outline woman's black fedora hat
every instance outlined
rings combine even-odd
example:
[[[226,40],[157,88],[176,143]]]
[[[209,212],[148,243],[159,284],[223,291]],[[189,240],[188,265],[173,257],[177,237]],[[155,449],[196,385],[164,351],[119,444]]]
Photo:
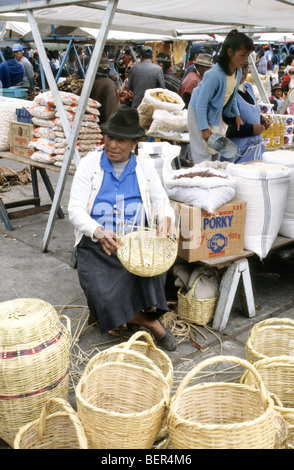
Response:
[[[137,139],[143,136],[145,133],[144,129],[140,127],[139,120],[139,114],[136,108],[131,108],[126,105],[119,105],[112,113],[109,118],[107,122],[100,125],[101,131],[110,137],[116,138],[131,139]]]

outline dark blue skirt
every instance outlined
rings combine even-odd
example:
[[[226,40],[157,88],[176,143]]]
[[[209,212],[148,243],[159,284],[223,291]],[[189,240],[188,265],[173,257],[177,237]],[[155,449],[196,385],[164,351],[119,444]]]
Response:
[[[126,270],[117,257],[116,251],[109,257],[103,250],[100,242],[93,242],[89,237],[83,236],[83,237],[77,248],[77,266],[79,281],[87,299],[88,306],[91,312],[95,317],[100,328],[102,334],[127,322],[133,319],[136,313],[144,309],[152,307],[156,307],[159,316],[168,310],[165,293],[165,283],[163,275],[151,277],[141,277],[133,274]]]

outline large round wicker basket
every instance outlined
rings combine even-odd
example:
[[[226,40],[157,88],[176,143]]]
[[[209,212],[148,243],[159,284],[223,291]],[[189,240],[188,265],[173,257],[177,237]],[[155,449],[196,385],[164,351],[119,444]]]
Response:
[[[156,234],[156,230],[147,228],[141,228],[126,234],[121,237],[119,247],[117,251],[117,256],[125,268],[130,272],[138,276],[149,277],[155,276],[166,272],[174,263],[177,257],[178,245],[178,241],[177,237],[164,237]]]
[[[43,407],[48,400],[53,397],[58,397],[66,400],[68,396],[68,375],[71,339],[69,318],[62,316],[58,317],[57,313],[51,305],[39,299],[16,299],[14,300],[0,303],[0,437],[7,443],[12,446],[19,428],[39,417]],[[61,319],[65,319],[66,327],[61,323]]]
[[[127,352],[121,351],[117,356],[117,348],[112,348],[103,355],[105,360],[101,360],[101,355],[97,354],[91,361],[91,366],[86,368],[77,386],[76,393],[78,415],[84,427],[90,448],[109,449],[144,449],[151,448],[156,439],[158,434],[162,427],[165,415],[169,402],[169,387],[162,373],[152,360],[137,351],[131,350]],[[133,362],[129,361],[132,354]]]
[[[294,448],[294,382],[294,357],[284,356],[277,356],[262,359],[254,363],[254,366],[260,375],[266,388],[270,393],[274,400],[275,405],[275,409],[284,419],[288,425],[288,433],[285,445]],[[240,382],[250,385],[255,385],[255,380],[251,372],[246,371],[241,378]]]
[[[227,356],[217,356],[203,361],[190,371],[183,380],[171,401],[170,409],[167,420],[172,449],[270,449],[275,447],[275,414],[272,401],[259,375],[250,363],[237,357]],[[210,382],[200,383],[188,387],[189,383],[200,371],[203,375],[203,369],[210,366],[214,366],[221,362],[233,362],[249,369],[255,377],[258,388],[238,383],[218,382]]]
[[[184,320],[192,321],[199,325],[205,325],[213,320],[216,307],[218,299],[218,297],[214,297],[209,299],[197,299],[193,297],[193,293],[198,282],[204,275],[199,275],[195,280],[189,292],[186,294],[182,286],[177,293],[178,302],[177,309],[178,316]]]
[[[284,355],[288,356],[293,355],[294,347],[294,320],[287,318],[271,318],[260,322],[256,323],[250,332],[246,344],[246,354],[247,360],[253,363],[261,359],[277,356]]]
[[[83,427],[74,409],[70,406],[68,402],[62,399],[52,398],[46,404],[43,409],[39,418],[21,428],[17,434],[14,443],[14,449],[88,449],[87,441]],[[51,409],[55,404],[59,409],[55,413],[51,413]]]

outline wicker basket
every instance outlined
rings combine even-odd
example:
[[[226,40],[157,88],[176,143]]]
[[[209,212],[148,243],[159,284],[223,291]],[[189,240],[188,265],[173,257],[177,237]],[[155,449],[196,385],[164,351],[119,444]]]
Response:
[[[200,363],[188,373],[181,383],[176,393],[172,399],[167,421],[171,443],[173,449],[213,449],[217,448],[224,449],[267,449],[274,448],[275,442],[275,413],[272,401],[259,375],[251,363],[237,357],[227,356],[216,356]],[[215,382],[201,383],[188,387],[189,382],[203,369],[221,362],[234,362],[250,370],[254,374],[259,389],[239,383]]]
[[[12,447],[18,429],[37,418],[46,402],[53,397],[58,397],[66,400],[68,396],[68,375],[71,339],[69,318],[63,316],[59,317],[51,305],[39,299],[15,299],[15,300],[0,303],[0,330],[1,334],[0,353],[0,437]],[[66,319],[66,327],[61,323],[60,319]]]
[[[110,355],[109,359],[104,356],[105,362],[101,362],[101,355],[97,354],[91,361],[91,366],[86,368],[77,386],[76,393],[78,416],[83,424],[90,448],[109,449],[138,449],[151,448],[162,426],[169,400],[169,387],[162,373],[152,360],[137,351],[131,350],[125,352],[121,350],[117,356],[117,350],[111,348],[105,353]],[[133,363],[129,362],[132,354],[134,358]]]
[[[140,228],[140,229],[121,236],[119,247],[117,251],[117,256],[125,268],[132,273],[139,276],[148,277],[156,276],[165,272],[173,265],[177,257],[178,245],[178,241],[177,237],[164,237],[156,235],[156,230],[147,228]]]
[[[275,410],[281,415],[288,425],[288,431],[287,442],[284,444],[293,448],[294,444],[294,373],[294,358],[287,356],[276,356],[262,359],[254,363],[254,366],[260,375],[266,388],[274,399],[275,406]],[[255,385],[255,379],[249,371],[246,371],[241,378],[241,382],[250,385]]]
[[[46,404],[43,409],[39,418],[32,422],[22,427],[17,434],[14,443],[14,449],[88,449],[87,441],[83,427],[76,413],[66,400],[55,398],[51,398]],[[61,409],[56,412],[51,414],[51,409],[55,405]]]
[[[196,278],[188,295],[184,293],[182,286],[179,290],[177,295],[178,299],[178,304],[177,311],[179,317],[185,320],[192,321],[199,325],[205,325],[211,321],[214,317],[215,309],[218,301],[218,297],[213,298],[209,299],[196,299],[193,297],[193,293],[198,282],[204,275],[204,273]]]
[[[170,389],[171,390],[173,383],[173,365],[171,360],[164,351],[159,348],[157,348],[151,336],[148,332],[142,331],[138,331],[132,335],[128,341],[124,343],[120,343],[117,347],[126,350],[131,349],[143,354],[154,362],[161,371],[165,378]],[[137,341],[141,338],[145,338],[146,341]]]
[[[287,318],[270,318],[272,319],[267,319],[256,324],[251,330],[246,343],[246,354],[247,360],[253,363],[265,358],[283,355],[289,356],[289,355],[293,354],[294,348],[294,320]]]

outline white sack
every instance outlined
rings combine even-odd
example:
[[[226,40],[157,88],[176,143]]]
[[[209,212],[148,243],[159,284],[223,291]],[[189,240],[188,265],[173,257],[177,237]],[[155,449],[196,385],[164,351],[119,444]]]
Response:
[[[185,105],[184,101],[182,99],[178,94],[167,89],[157,88],[152,89],[146,89],[144,96],[144,102],[152,105],[156,109],[161,109],[169,111],[180,111],[184,109]],[[171,100],[176,102],[161,101],[153,96],[154,93],[166,94]]]
[[[181,151],[181,147],[177,145],[173,145],[167,142],[139,142],[138,147],[138,157],[143,158],[149,158],[153,163],[156,170],[160,177],[162,183],[163,185],[163,166],[165,159],[173,160],[179,156]]]
[[[215,213],[220,206],[231,201],[235,196],[235,183],[234,178],[223,172],[212,168],[207,169],[197,164],[190,168],[186,168],[177,170],[172,169],[170,159],[165,158],[163,168],[163,180],[165,188],[169,198],[176,201],[199,207],[209,213]],[[205,172],[207,171],[215,176],[208,177],[196,176],[192,178],[184,175],[197,172]],[[184,176],[176,180],[175,178],[182,175]]]
[[[0,151],[10,151],[10,121],[17,121],[16,109],[24,107],[26,108],[29,105],[31,105],[31,101],[23,100],[15,98],[4,97],[0,97],[0,120],[1,124],[0,129]]]
[[[286,150],[276,150],[278,151],[266,152],[263,154],[262,158],[264,162],[273,164],[277,164],[289,167],[290,171],[290,180],[288,190],[286,203],[282,221],[279,232],[280,235],[291,238],[294,238],[294,151]]]
[[[279,232],[286,203],[288,187],[290,179],[290,169],[284,166],[266,164],[262,162],[237,164],[229,163],[227,166],[227,173],[234,177],[236,181],[236,197],[241,200],[247,202],[244,241],[244,248],[257,254],[262,260],[266,257],[270,250]]]
[[[186,132],[188,132],[187,109],[179,111],[175,111],[171,112],[163,109],[156,109],[153,114],[152,118],[152,122],[148,131],[146,135],[151,134],[170,133],[171,135]]]

